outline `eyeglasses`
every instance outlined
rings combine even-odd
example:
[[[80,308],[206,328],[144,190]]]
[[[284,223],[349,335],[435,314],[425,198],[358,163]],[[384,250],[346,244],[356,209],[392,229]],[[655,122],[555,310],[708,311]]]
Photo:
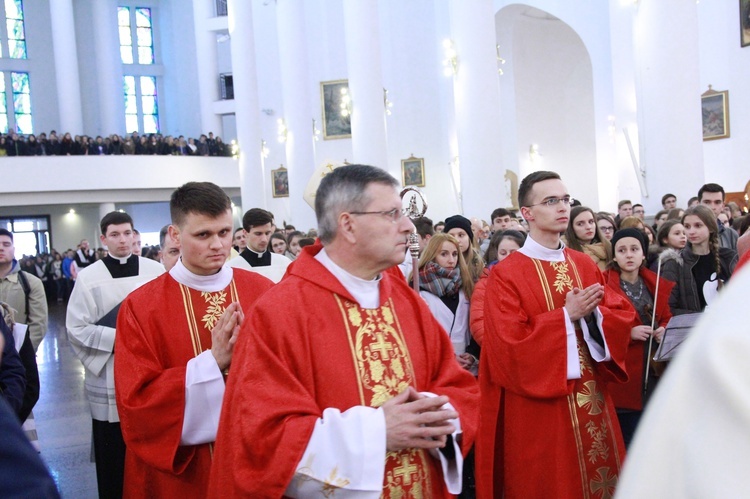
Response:
[[[545,200],[540,203],[528,205],[530,207],[544,205],[548,207],[553,207],[561,202],[565,205],[570,205],[575,200],[569,196],[565,196],[561,198],[553,197]]]
[[[614,227],[610,226],[603,226],[599,227],[599,229],[600,231],[608,233],[614,231]]]
[[[401,220],[405,213],[403,209],[399,208],[395,208],[387,211],[379,211],[357,212],[348,212],[352,215],[381,215],[389,218],[392,223],[396,224]]]

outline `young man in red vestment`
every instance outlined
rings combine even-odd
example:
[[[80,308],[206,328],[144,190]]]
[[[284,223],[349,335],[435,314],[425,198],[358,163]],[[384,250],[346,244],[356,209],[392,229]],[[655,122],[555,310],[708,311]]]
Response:
[[[322,179],[315,201],[321,243],[304,248],[285,278],[258,302],[242,328],[223,406],[209,489],[209,497],[446,497],[461,490],[462,458],[473,442],[477,421],[478,388],[472,376],[457,364],[448,335],[437,323],[424,302],[401,277],[383,271],[402,262],[413,225],[403,214],[396,180],[385,171],[371,166],[349,165],[334,170]]]
[[[571,198],[559,176],[553,172],[535,172],[526,177],[519,188],[521,211],[530,228],[529,236],[521,249],[495,266],[490,276],[486,291],[485,318],[486,326],[479,377],[482,389],[480,439],[476,443],[477,486],[480,497],[513,499],[519,497],[612,497],[624,454],[624,448],[614,408],[605,383],[626,381],[625,358],[635,311],[617,293],[605,292],[603,276],[591,259],[585,254],[567,249],[559,238],[569,222]]]
[[[127,297],[120,310],[117,323],[115,377],[123,437],[127,445],[124,497],[206,497],[212,454],[225,387],[225,377],[232,361],[234,345],[241,325],[250,306],[272,285],[271,281],[257,274],[224,266],[232,244],[232,215],[230,198],[217,186],[210,183],[189,182],[172,193],[170,204],[172,223],[167,237],[179,242],[182,256],[170,271]]]

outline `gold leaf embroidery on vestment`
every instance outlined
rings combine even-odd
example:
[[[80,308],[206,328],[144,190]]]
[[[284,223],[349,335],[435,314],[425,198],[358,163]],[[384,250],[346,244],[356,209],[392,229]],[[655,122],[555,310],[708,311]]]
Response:
[[[578,406],[587,410],[589,415],[596,415],[601,414],[605,401],[602,392],[597,389],[596,382],[590,379],[583,384],[584,388],[577,395],[576,399]]]
[[[334,468],[326,479],[324,480],[322,488],[322,493],[324,497],[333,497],[336,490],[344,487],[350,483],[348,479],[341,477],[337,477],[338,471],[336,466]]]
[[[596,470],[598,477],[590,481],[590,486],[591,492],[602,499],[611,499],[614,495],[615,488],[618,482],[618,478],[616,474],[610,472],[610,467],[601,467]]]
[[[549,262],[556,273],[555,282],[553,284],[557,292],[562,294],[573,289],[573,280],[568,274],[568,266],[567,262]]]
[[[349,322],[356,327],[360,327],[360,326],[362,322],[362,318],[360,312],[355,308],[349,308],[348,310]]]
[[[383,364],[380,360],[375,359],[371,359],[369,362],[373,381],[378,382],[382,381],[385,368]]]
[[[584,351],[579,340],[576,342],[579,360],[580,369],[582,374],[587,371],[593,375],[594,371],[587,357],[584,353]]]
[[[214,292],[216,293],[206,292],[202,292],[201,297],[205,300],[208,305],[206,312],[202,319],[205,328],[211,331],[225,310],[224,304],[226,301],[226,291]]]
[[[605,461],[608,459],[609,453],[609,447],[606,442],[608,431],[607,424],[602,421],[601,426],[597,426],[595,422],[591,421],[585,425],[586,429],[593,441],[591,448],[588,452],[589,460],[592,464],[596,463],[597,459],[600,458]]]

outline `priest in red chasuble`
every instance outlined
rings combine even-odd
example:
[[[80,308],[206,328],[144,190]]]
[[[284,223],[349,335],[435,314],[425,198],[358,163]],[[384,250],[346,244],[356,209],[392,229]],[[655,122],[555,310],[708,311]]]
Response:
[[[551,497],[560,498],[608,498],[613,495],[624,456],[624,447],[614,407],[607,391],[607,383],[626,382],[625,359],[635,312],[619,294],[605,290],[603,277],[593,261],[585,254],[567,249],[559,238],[569,222],[571,199],[565,186],[555,172],[535,172],[526,177],[519,188],[521,211],[530,228],[529,236],[521,249],[494,267],[486,289],[485,317],[486,329],[479,377],[482,391],[480,435],[476,445],[477,488],[481,498]]]
[[[288,276],[260,299],[243,325],[235,353],[219,426],[208,497],[448,497],[461,491],[463,457],[474,441],[478,414],[478,387],[472,376],[458,365],[447,333],[436,322],[425,303],[402,278],[383,271],[402,262],[413,223],[403,215],[396,180],[385,171],[371,166],[349,165],[334,170],[322,179],[315,201],[321,243],[305,248],[288,271]]]
[[[170,271],[129,295],[119,312],[117,325],[115,375],[117,402],[126,449],[124,497],[165,498],[206,497],[213,450],[225,387],[225,376],[232,362],[233,350],[241,325],[252,304],[273,285],[271,281],[257,274],[223,265],[231,249],[233,223],[230,198],[215,184],[190,182],[173,192],[170,204],[172,223],[167,236],[180,243],[181,257]]]

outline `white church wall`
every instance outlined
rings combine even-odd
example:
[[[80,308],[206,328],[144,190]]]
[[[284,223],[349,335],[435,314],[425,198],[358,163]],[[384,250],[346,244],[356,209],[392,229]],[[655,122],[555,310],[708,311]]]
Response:
[[[99,96],[95,48],[93,42],[92,26],[97,22],[92,13],[92,0],[74,0],[74,19],[76,35],[76,44],[78,59],[79,77],[82,96],[82,113],[84,129],[77,133],[91,134],[99,128],[100,119],[99,114]],[[54,75],[50,75],[50,79],[54,80]]]

